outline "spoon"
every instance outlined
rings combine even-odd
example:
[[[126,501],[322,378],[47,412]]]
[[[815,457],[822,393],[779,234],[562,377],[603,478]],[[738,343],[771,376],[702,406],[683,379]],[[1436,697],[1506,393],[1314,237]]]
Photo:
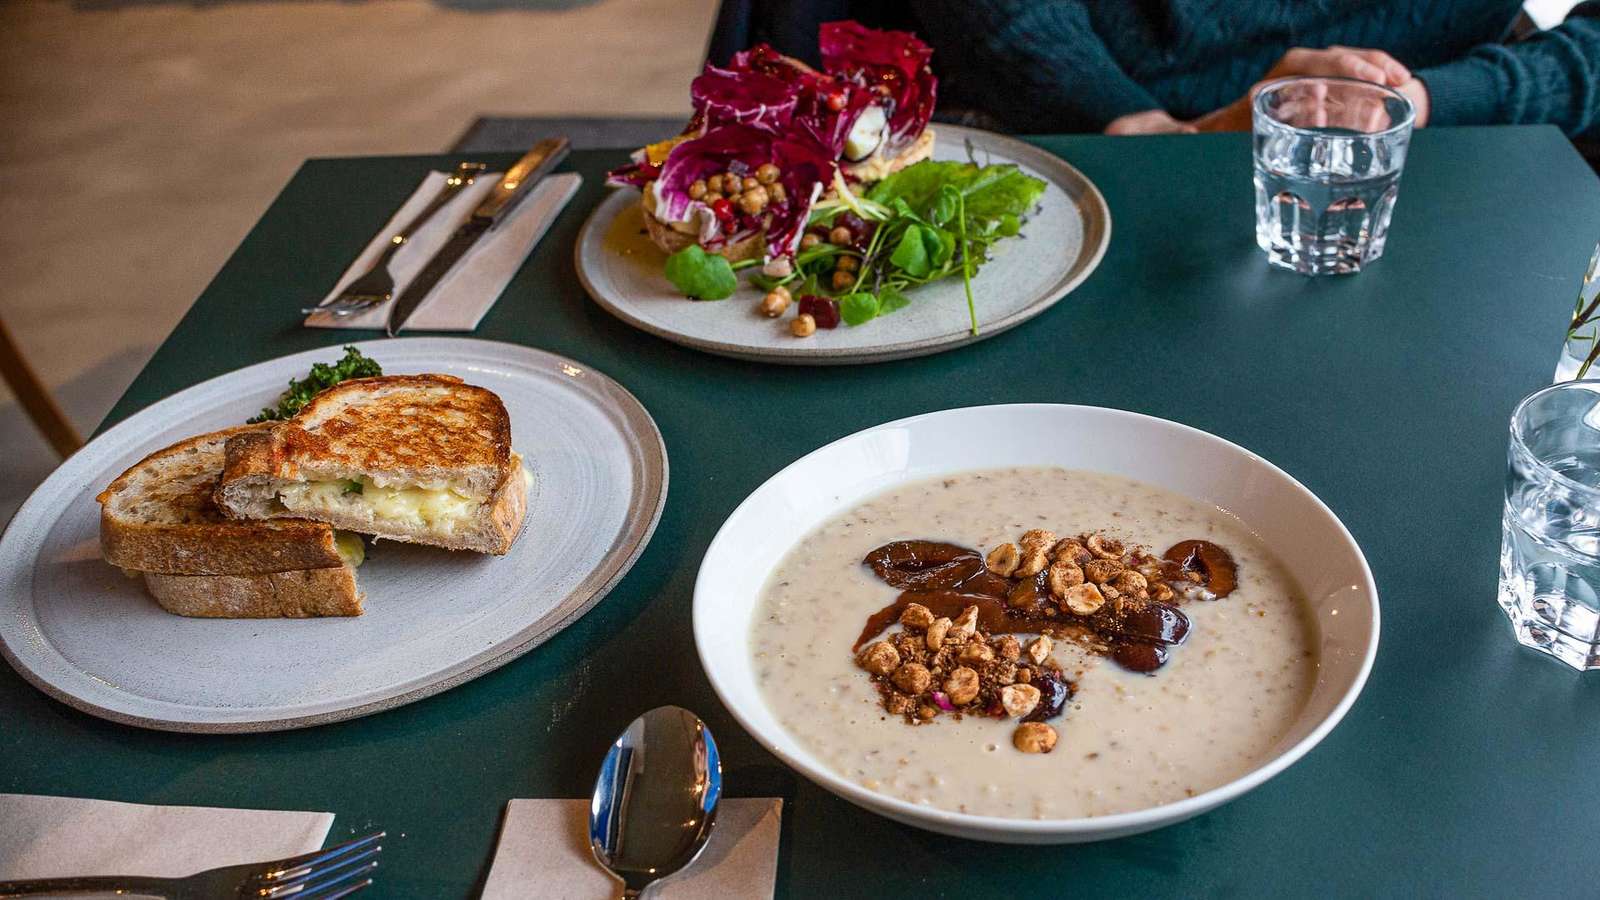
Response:
[[[692,863],[707,843],[713,826],[721,785],[720,758],[710,730],[695,714],[676,706],[661,706],[636,718],[608,749],[594,788],[589,817],[590,845],[597,862],[623,882],[625,900],[636,898],[652,883],[671,876]]]

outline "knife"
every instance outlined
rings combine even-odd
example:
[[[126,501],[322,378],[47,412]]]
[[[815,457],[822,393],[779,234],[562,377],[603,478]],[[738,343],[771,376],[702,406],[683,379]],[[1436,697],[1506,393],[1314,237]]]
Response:
[[[531,192],[531,188],[566,157],[570,150],[570,143],[566,138],[558,137],[539,141],[506,172],[464,223],[460,226],[411,281],[393,304],[386,325],[387,334],[392,337],[400,330],[433,289],[459,262],[481,237],[506,220],[513,209]]]

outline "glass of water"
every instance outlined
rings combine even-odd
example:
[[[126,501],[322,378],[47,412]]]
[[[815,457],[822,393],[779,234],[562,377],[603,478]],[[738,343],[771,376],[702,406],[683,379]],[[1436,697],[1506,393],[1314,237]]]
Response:
[[[1253,101],[1253,146],[1257,241],[1272,264],[1308,275],[1353,273],[1382,256],[1414,120],[1412,104],[1402,94],[1378,84],[1351,79],[1327,77],[1297,77],[1272,81],[1260,88]]]
[[[1505,490],[1504,525],[1498,601],[1512,622],[1517,640],[1579,669],[1600,669],[1600,380],[1581,380],[1552,385],[1529,396],[1518,405],[1511,419],[1509,461]]]

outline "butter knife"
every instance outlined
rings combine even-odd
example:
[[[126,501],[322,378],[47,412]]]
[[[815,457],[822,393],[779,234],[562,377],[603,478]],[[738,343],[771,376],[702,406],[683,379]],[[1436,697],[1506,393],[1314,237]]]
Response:
[[[386,323],[387,334],[391,337],[398,333],[431,292],[483,236],[501,223],[531,191],[532,187],[565,158],[571,149],[567,138],[551,138],[539,142],[508,170],[469,217],[423,267],[394,302]]]

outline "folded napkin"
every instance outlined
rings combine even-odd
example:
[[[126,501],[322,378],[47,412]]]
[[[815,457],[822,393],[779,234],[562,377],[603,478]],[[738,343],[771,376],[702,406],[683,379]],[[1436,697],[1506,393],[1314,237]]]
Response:
[[[215,867],[274,860],[320,849],[334,820],[330,813],[146,805],[98,800],[0,793],[0,880],[125,875],[156,877],[182,877]]]
[[[556,900],[612,900],[621,896],[621,884],[595,862],[588,843],[588,800],[527,799],[509,801],[496,853],[481,900],[504,900],[534,896]],[[670,879],[655,884],[650,891],[651,900],[688,900],[692,898],[771,898],[774,894],[782,800],[777,798],[725,798],[720,801],[711,838],[696,862]]]
[[[581,184],[581,175],[566,173],[544,177],[496,228],[482,236],[448,275],[438,283],[407,323],[408,330],[473,331]],[[464,188],[400,249],[389,264],[397,297],[499,181],[500,173],[486,173]],[[448,176],[443,172],[432,171],[360,254],[323,301],[327,301],[370,268],[397,233],[432,201]],[[308,316],[304,323],[307,327],[382,330],[387,321],[392,301],[357,315],[338,318],[317,312]]]

